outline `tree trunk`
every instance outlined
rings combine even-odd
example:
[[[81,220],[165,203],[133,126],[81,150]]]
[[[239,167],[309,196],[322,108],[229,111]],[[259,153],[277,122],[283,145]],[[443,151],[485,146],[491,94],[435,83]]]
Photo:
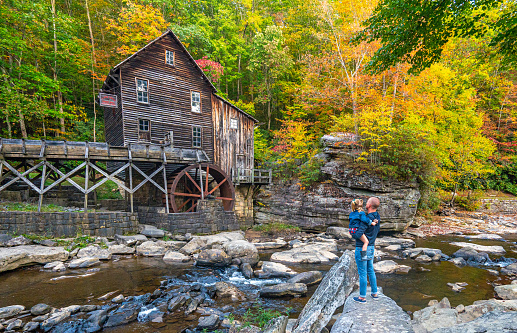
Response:
[[[12,139],[12,130],[10,122],[9,117],[10,116],[6,115],[6,121],[8,129],[8,135],[9,139]]]
[[[56,30],[55,17],[56,13],[55,4],[55,0],[51,0],[52,14],[53,33],[54,53],[54,59],[53,78],[56,85],[58,80],[57,73],[57,43]],[[65,134],[65,122],[63,110],[62,95],[61,91],[62,90],[58,89],[57,94],[59,107],[60,121],[60,125],[61,135]]]
[[[20,107],[18,105],[18,108],[19,122],[22,135],[22,136],[25,140],[28,137],[25,123],[24,116],[21,111]]]
[[[239,54],[238,61],[238,74],[239,74],[237,82],[237,101],[239,100],[241,92],[241,76],[240,78],[241,72],[241,54]]]
[[[89,32],[90,36],[91,44],[91,68],[92,74],[91,72],[92,78],[92,92],[94,116],[93,133],[93,141],[96,142],[96,126],[97,114],[96,110],[95,91],[95,83],[94,70],[94,66],[96,62],[95,53],[95,49],[93,33],[91,22],[90,13],[88,4],[88,0],[85,0],[85,4],[87,15]]]

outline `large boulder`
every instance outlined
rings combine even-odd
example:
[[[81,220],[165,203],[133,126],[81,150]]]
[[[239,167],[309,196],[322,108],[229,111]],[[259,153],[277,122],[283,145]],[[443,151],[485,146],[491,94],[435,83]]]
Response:
[[[507,275],[517,275],[517,263],[513,263],[501,269],[501,273]]]
[[[440,249],[428,248],[411,248],[403,251],[402,253],[404,257],[408,257],[413,259],[423,254],[431,258],[438,257],[445,259],[449,258],[448,257],[447,255],[443,254],[441,250]]]
[[[198,237],[195,237],[180,249],[180,253],[181,252],[187,255],[190,255],[201,252],[202,250],[206,248],[207,244],[206,240]]]
[[[77,257],[80,258],[86,257],[97,258],[100,260],[110,260],[112,255],[112,254],[108,249],[104,249],[102,248],[98,245],[91,245],[84,248],[80,249],[78,253],[77,252]]]
[[[164,255],[163,260],[167,262],[182,262],[182,263],[190,261],[191,259],[190,257],[183,254],[179,252],[169,251]]]
[[[328,272],[300,314],[292,330],[293,333],[310,333],[315,332],[319,333],[328,323],[338,307],[342,306],[354,287],[358,279],[357,268],[355,262],[353,251],[346,251],[339,260]]]
[[[236,241],[231,241],[224,244],[223,247],[224,251],[233,259],[240,259],[240,261],[244,263],[248,263],[253,266],[257,264],[259,260],[259,256],[257,248],[251,243],[245,240],[234,240]]]
[[[119,326],[136,320],[142,304],[136,303],[128,303],[121,306],[116,310],[109,315],[107,320],[104,326],[105,328]]]
[[[134,247],[127,246],[122,244],[114,244],[116,245],[111,245],[108,247],[108,251],[112,254],[125,255],[130,254],[134,254],[136,250]]]
[[[277,297],[281,297],[292,296],[294,297],[301,296],[307,293],[307,286],[302,283],[282,283],[275,285],[262,287],[260,291],[260,297],[270,298]]]
[[[43,264],[55,261],[64,261],[68,259],[69,253],[62,247],[50,247],[38,245],[26,245],[22,246],[18,246],[10,248],[6,248],[4,247],[0,248],[0,272],[16,269],[18,267],[36,264]]]
[[[504,255],[506,252],[503,247],[499,245],[489,246],[481,245],[473,243],[463,242],[453,242],[449,244],[456,246],[464,248],[471,248],[475,250],[480,252],[484,252],[489,254],[500,255]]]
[[[220,323],[220,319],[218,315],[213,314],[213,315],[202,317],[199,318],[197,329],[201,331],[212,331],[218,328]]]
[[[263,327],[262,333],[285,333],[288,321],[288,316],[279,316],[281,317],[274,318],[269,321],[264,328]]]
[[[353,297],[360,296],[358,291],[348,297],[343,308],[343,312],[332,327],[331,333],[363,333],[386,332],[412,332],[411,317],[390,298],[382,294],[379,294],[379,299],[374,301],[369,298],[364,305],[353,300]]]
[[[287,266],[283,264],[269,261],[264,261],[260,270],[255,271],[255,275],[260,278],[290,278],[298,274],[298,273]]]
[[[510,312],[492,311],[494,312],[489,312],[474,320],[466,323],[462,323],[452,326],[439,328],[433,331],[433,333],[455,333],[478,332],[494,333],[507,332],[517,332],[517,312]]]
[[[243,301],[247,299],[244,293],[237,288],[237,287],[230,283],[222,281],[220,281],[215,284],[216,294],[217,297],[223,299],[225,298],[229,298],[232,302]]]
[[[377,238],[375,244],[378,246],[382,247],[386,247],[392,245],[400,245],[402,249],[403,248],[410,248],[415,247],[415,242],[411,239],[404,238],[388,237],[380,237],[382,238]]]
[[[336,245],[324,244],[308,244],[306,245],[298,246],[286,251],[273,253],[270,260],[274,261],[292,263],[298,263],[315,264],[328,263],[331,261],[340,259],[339,257],[333,253],[328,250],[330,249],[337,250]]]
[[[489,260],[488,254],[484,253],[479,253],[474,249],[469,247],[465,247],[465,248],[460,249],[453,254],[452,256],[456,258],[463,258],[467,263],[472,264],[481,264]]]
[[[351,239],[352,237],[349,232],[348,228],[340,227],[330,227],[326,229],[326,234],[333,237],[337,239]]]
[[[119,234],[115,235],[115,242],[120,245],[124,245],[128,246],[139,245],[144,242],[148,240],[146,236],[144,235],[134,235],[128,236],[118,235]]]
[[[13,238],[8,241],[7,240],[6,246],[10,247],[17,246],[25,245],[29,245],[33,242],[31,240],[26,238],[23,236],[19,236],[14,238]]]
[[[287,242],[281,239],[275,239],[277,240],[267,242],[263,242],[253,243],[258,250],[263,250],[276,249],[281,248],[287,246]]]
[[[160,244],[157,242],[150,241],[146,241],[141,244],[142,245],[137,246],[136,251],[136,253],[143,256],[152,257],[159,257],[164,256],[167,251],[167,249],[164,245]]]
[[[480,317],[484,314],[493,311],[517,311],[517,300],[498,300],[492,299],[490,300],[482,300],[476,301],[471,305],[465,306],[463,311],[459,313],[458,317],[460,322],[469,322],[476,319]]]
[[[218,249],[208,249],[202,251],[198,256],[196,260],[196,265],[203,266],[225,267],[231,265],[232,259],[225,251]]]
[[[244,232],[240,231],[234,231],[230,232],[224,232],[213,235],[201,236],[197,237],[205,241],[208,246],[217,245],[221,245],[228,242],[239,240],[243,240],[245,239],[244,234]]]
[[[439,302],[433,305],[414,312],[413,317],[413,322],[412,322],[416,332],[431,332],[439,328],[452,326],[460,322],[458,316],[458,311],[451,307],[448,299],[444,298]]]
[[[68,267],[72,269],[81,268],[86,268],[101,264],[98,258],[88,257],[81,257],[83,258],[78,258],[71,261],[68,265]]]
[[[140,233],[141,234],[146,236],[147,237],[156,238],[160,238],[164,237],[165,233],[163,230],[157,228],[157,227],[150,225],[140,225],[141,230]]]

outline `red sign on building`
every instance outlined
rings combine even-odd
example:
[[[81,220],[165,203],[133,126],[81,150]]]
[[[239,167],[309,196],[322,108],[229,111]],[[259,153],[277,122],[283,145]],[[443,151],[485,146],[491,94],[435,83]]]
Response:
[[[100,106],[111,107],[115,108],[118,106],[117,99],[117,95],[108,94],[102,93],[99,94],[100,102]]]

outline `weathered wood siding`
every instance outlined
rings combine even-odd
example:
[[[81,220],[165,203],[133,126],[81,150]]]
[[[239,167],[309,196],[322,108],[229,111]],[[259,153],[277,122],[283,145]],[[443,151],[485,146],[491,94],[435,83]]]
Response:
[[[104,120],[105,136],[106,142],[113,146],[124,146],[123,125],[122,119],[121,94],[121,90],[119,85],[111,91],[106,91],[105,93],[117,94],[117,108],[106,107],[102,107],[104,114]]]
[[[202,127],[202,147],[213,161],[214,151],[211,98],[212,92],[210,84],[203,79],[199,71],[171,35],[166,35],[149,46],[139,54],[121,66],[121,72],[124,145],[138,141],[138,119],[148,119],[151,123],[151,143],[161,143],[169,131],[174,131],[174,147],[183,148],[192,148],[192,126]],[[136,78],[148,80],[149,104],[137,103],[136,86]],[[199,92],[201,96],[201,113],[195,113],[191,111],[191,91]],[[165,50],[173,51],[175,55],[175,67],[165,63]]]
[[[214,162],[223,169],[228,175],[232,175],[232,170],[236,168],[252,169],[254,165],[254,151],[253,146],[255,121],[247,116],[216,96],[212,95],[212,102],[215,144],[214,151]],[[230,129],[230,122],[232,118],[238,120],[238,129]]]

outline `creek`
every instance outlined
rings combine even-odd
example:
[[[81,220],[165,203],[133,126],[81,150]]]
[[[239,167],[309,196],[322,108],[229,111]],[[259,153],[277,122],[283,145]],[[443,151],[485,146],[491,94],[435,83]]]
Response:
[[[19,304],[29,308],[38,303],[45,303],[55,307],[62,307],[74,304],[104,304],[97,299],[106,293],[117,291],[125,296],[136,295],[152,292],[160,286],[160,282],[168,279],[179,286],[197,284],[209,286],[219,281],[227,281],[234,284],[248,296],[250,300],[242,302],[217,301],[215,307],[219,308],[226,305],[232,306],[234,315],[239,318],[250,307],[260,301],[264,308],[284,311],[291,307],[291,317],[296,318],[318,286],[310,286],[307,295],[299,298],[283,299],[259,299],[258,292],[263,285],[279,283],[282,279],[265,280],[257,279],[246,280],[239,271],[230,268],[222,269],[198,268],[190,264],[168,264],[161,259],[144,257],[119,256],[114,260],[105,262],[93,269],[69,270],[55,273],[42,270],[41,266],[34,266],[0,274],[0,307]],[[493,275],[487,269],[498,269],[516,260],[517,254],[509,248],[517,241],[517,235],[503,235],[507,241],[477,240],[472,242],[484,245],[502,245],[507,252],[503,261],[494,256],[492,264],[476,267],[466,266],[460,268],[447,261],[424,264],[411,259],[401,259],[394,251],[382,259],[392,259],[401,264],[411,266],[409,273],[403,274],[378,275],[378,284],[384,288],[385,294],[395,300],[404,310],[413,312],[427,306],[428,300],[447,297],[453,306],[460,304],[468,305],[475,301],[494,297],[493,285],[510,283],[509,279],[503,275]],[[178,332],[188,327],[195,327],[199,317],[198,313],[185,317],[182,313],[164,317],[164,323],[137,322],[124,326],[103,330],[103,332],[154,332],[158,329],[165,332]],[[440,248],[445,254],[450,255],[460,248],[448,244],[454,241],[469,241],[463,236],[436,236],[423,239],[415,239],[416,247]],[[298,272],[313,270],[328,271],[332,265],[287,265]],[[466,289],[458,293],[453,291],[447,286],[447,282],[467,282]],[[272,252],[261,253],[261,260],[268,260]],[[340,250],[351,247],[345,244]]]

